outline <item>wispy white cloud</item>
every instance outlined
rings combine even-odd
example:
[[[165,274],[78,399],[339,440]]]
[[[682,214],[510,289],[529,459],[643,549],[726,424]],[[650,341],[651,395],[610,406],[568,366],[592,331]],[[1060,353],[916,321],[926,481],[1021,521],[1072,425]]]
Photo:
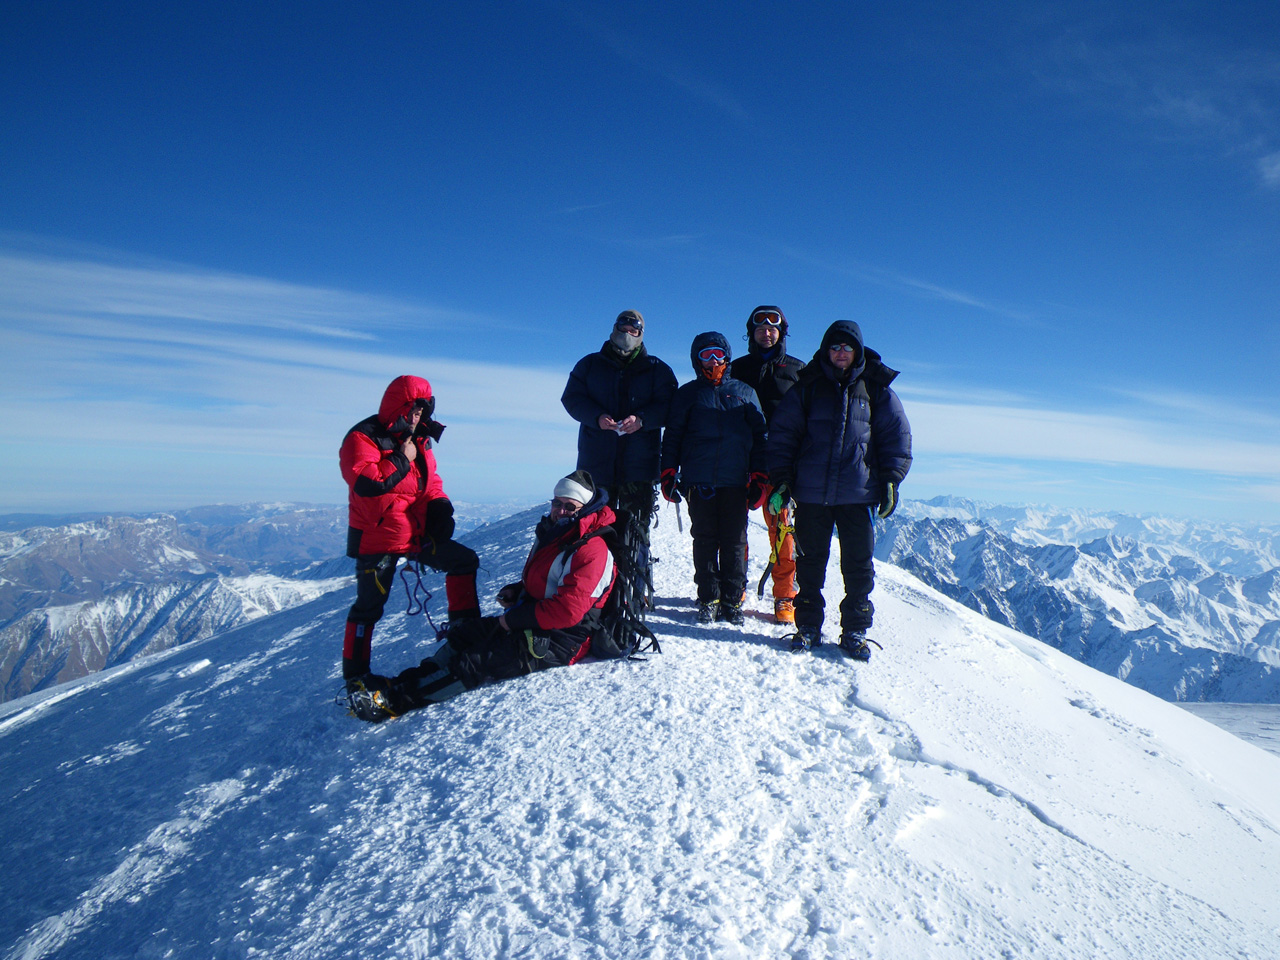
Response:
[[[1232,433],[1247,432],[1253,435],[1268,437],[1280,436],[1280,415],[1274,412],[1274,398],[1266,398],[1252,405],[1226,402],[1215,395],[1204,391],[1137,389],[1110,385],[1104,389],[1108,394],[1139,405],[1147,410],[1150,419],[1175,417],[1183,424],[1190,423]]]
[[[588,204],[582,204],[568,207],[563,209],[561,212],[567,215],[581,213],[610,207],[616,205],[616,201],[611,200]]]
[[[1194,430],[1166,421],[1011,405],[991,406],[957,403],[914,402],[908,407],[917,449],[925,454],[963,455],[1014,460],[1067,461],[1083,463],[1110,464],[1235,475],[1242,477],[1280,477],[1280,439],[1243,440],[1228,438],[1203,429]]]
[[[549,464],[550,473],[572,466],[575,426],[558,403],[566,374],[509,363],[466,362],[432,355],[423,332],[460,315],[384,298],[179,268],[135,267],[4,254],[0,256],[0,325],[6,347],[0,354],[1,509],[58,508],[44,501],[60,490],[66,508],[144,508],[172,497],[175,483],[190,503],[243,482],[242,500],[265,495],[308,500],[341,500],[344,494],[335,469],[337,444],[351,424],[375,411],[386,383],[404,372],[428,377],[438,395],[438,417],[449,426],[440,453],[459,483],[498,497],[524,491],[526,479],[498,466]],[[73,444],[75,469],[49,469],[51,440]],[[282,466],[291,460],[324,464],[320,473]]]
[[[973,294],[967,291],[915,277],[890,269],[854,260],[836,260],[816,255],[796,247],[777,246],[778,254],[826,271],[910,294],[919,298],[959,304],[1026,326],[1048,326],[1032,312]]]
[[[1280,188],[1280,151],[1263,157],[1258,162],[1259,173],[1265,185],[1274,188]]]
[[[636,236],[630,237],[613,236],[612,241],[621,246],[639,250],[661,250],[686,246],[702,239],[702,234],[670,234],[661,236],[643,237]]]
[[[1226,155],[1255,158],[1280,133],[1280,56],[1275,55],[1274,38],[1265,35],[1235,40],[1205,32],[1175,9],[1155,19],[1144,9],[1108,8],[1103,16],[1096,7],[1065,5],[1060,16],[1050,14],[1036,21],[1042,36],[1023,44],[1022,52],[1033,72],[1044,82],[1102,110],[1117,111],[1156,140],[1181,140],[1217,143]],[[1264,181],[1272,185],[1273,156],[1258,161]]]
[[[374,340],[379,327],[438,323],[459,318],[457,314],[379,297],[244,276],[174,268],[136,267],[0,253],[0,321],[10,326],[53,315],[68,319],[125,317],[190,324],[248,328],[348,340]]]
[[[989,301],[963,291],[933,283],[890,271],[877,271],[864,267],[865,274],[875,282],[879,282],[885,285],[896,285],[916,292],[928,298],[950,302],[973,307],[983,311],[1026,323],[1032,322],[1033,318],[1031,314]]]
[[[1172,429],[1181,431],[1189,437],[1212,436],[1247,439],[1280,437],[1280,416],[1273,412],[1275,408],[1273,398],[1262,399],[1251,405],[1229,402],[1204,391],[1146,388],[1098,384],[1091,386],[1073,409],[1074,413],[1109,417],[1115,421],[1142,425],[1146,431],[1164,433]],[[1018,410],[1053,410],[1055,404],[1012,390],[995,390],[978,385],[956,386],[928,376],[918,376],[900,390],[913,400],[943,405]]]
[[[684,63],[672,56],[664,49],[653,44],[646,44],[608,24],[594,11],[589,14],[583,9],[561,3],[561,10],[584,30],[629,64],[681,89],[694,98],[712,107],[730,119],[742,125],[751,125],[751,115],[745,107],[726,87],[700,75]]]

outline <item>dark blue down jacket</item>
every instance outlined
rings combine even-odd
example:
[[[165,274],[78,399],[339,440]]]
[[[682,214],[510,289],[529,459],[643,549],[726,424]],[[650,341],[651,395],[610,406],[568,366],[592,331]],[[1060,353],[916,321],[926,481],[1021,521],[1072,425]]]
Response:
[[[852,321],[837,321],[828,329],[814,358],[800,373],[797,384],[782,399],[771,420],[766,454],[771,484],[789,483],[796,502],[827,505],[880,503],[887,482],[901,483],[912,463],[910,426],[899,399],[889,385],[898,373],[883,364],[878,353],[864,347],[859,325]],[[855,361],[846,378],[828,360],[828,346],[843,342],[856,346]]]
[[[577,468],[587,470],[597,484],[609,487],[634,482],[655,483],[659,476],[660,430],[665,422],[669,406],[677,386],[676,376],[666,363],[649,355],[642,344],[631,358],[625,360],[607,341],[600,351],[583,357],[574,367],[561,399],[566,411],[580,423]],[[603,413],[618,422],[633,414],[640,418],[643,428],[635,433],[623,436],[599,428],[598,420]]]
[[[662,469],[677,468],[681,483],[687,486],[746,487],[750,473],[765,471],[764,448],[765,421],[755,392],[750,386],[732,378],[727,371],[719,386],[703,377],[697,355],[706,346],[718,346],[725,350],[727,362],[731,356],[726,338],[718,332],[698,334],[690,348],[696,379],[679,387],[672,403],[663,438],[661,463]]]

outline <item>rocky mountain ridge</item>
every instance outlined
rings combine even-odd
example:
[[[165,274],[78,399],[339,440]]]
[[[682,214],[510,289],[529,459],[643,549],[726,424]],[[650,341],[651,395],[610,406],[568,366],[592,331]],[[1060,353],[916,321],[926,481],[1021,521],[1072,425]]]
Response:
[[[0,699],[6,700],[148,654],[195,640],[314,598],[340,585],[349,564],[336,562],[345,547],[346,508],[292,504],[253,504],[203,507],[166,514],[80,518],[64,524],[32,526],[0,533]]]
[[[908,503],[884,525],[877,546],[877,557],[899,565],[942,592],[990,618],[1040,639],[1084,662],[1169,700],[1211,700],[1280,703],[1280,531],[1271,528],[1025,507],[1001,507],[948,497],[931,501]]]

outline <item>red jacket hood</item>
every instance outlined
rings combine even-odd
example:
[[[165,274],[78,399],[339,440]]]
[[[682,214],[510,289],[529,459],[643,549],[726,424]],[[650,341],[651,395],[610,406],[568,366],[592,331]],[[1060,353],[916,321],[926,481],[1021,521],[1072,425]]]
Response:
[[[408,375],[399,376],[389,384],[384,393],[379,410],[379,421],[389,429],[400,417],[409,414],[414,402],[419,399],[428,399],[432,397],[432,390],[428,381],[419,377]]]

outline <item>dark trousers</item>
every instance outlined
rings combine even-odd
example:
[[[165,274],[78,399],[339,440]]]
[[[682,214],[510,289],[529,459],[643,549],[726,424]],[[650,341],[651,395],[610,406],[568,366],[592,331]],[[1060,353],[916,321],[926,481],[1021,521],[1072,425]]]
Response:
[[[372,624],[381,619],[384,607],[394,583],[399,554],[373,554],[359,556],[356,561],[356,575],[357,597],[348,614],[348,622]],[[452,576],[474,576],[479,566],[478,557],[474,550],[454,540],[446,540],[425,549],[414,559],[437,571]]]
[[[510,679],[534,672],[568,665],[573,662],[599,620],[594,610],[582,623],[569,629],[535,633],[503,631],[496,617],[475,618],[450,623],[446,644],[431,657],[398,675],[393,684],[393,699],[398,710],[416,709],[434,702],[441,702],[486,682]]]
[[[370,670],[372,627],[380,620],[394,584],[399,554],[380,554],[362,555],[356,559],[356,600],[349,610],[343,654],[344,677],[358,677]],[[432,544],[414,559],[437,571],[446,574],[446,592],[450,594],[451,616],[455,603],[453,594],[465,595],[461,604],[470,606],[475,593],[474,580],[480,562],[474,550],[452,539]]]
[[[732,604],[740,603],[746,586],[746,555],[748,514],[745,487],[694,487],[687,488],[687,500],[693,544],[694,576],[699,601],[709,602],[719,599]]]
[[[872,626],[874,608],[869,598],[874,585],[874,529],[870,507],[866,505],[824,505],[798,503],[795,512],[795,537],[798,555],[796,562],[798,594],[795,600],[795,618],[798,626],[821,626],[824,620],[825,602],[822,594],[830,552],[833,527],[839,538],[845,595],[840,605],[842,630],[866,630]]]

